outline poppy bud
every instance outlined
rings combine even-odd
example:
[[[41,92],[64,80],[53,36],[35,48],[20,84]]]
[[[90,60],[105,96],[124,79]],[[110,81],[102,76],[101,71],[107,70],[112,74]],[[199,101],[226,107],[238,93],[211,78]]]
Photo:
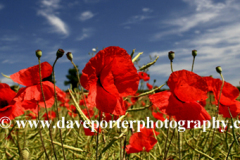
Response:
[[[222,69],[219,65],[218,67],[217,65],[216,70],[220,75],[222,71]]]
[[[175,56],[175,52],[171,51],[169,53],[168,51],[168,56],[171,62],[173,60]]]
[[[156,79],[154,79],[154,83],[156,83]]]
[[[66,54],[68,59],[71,61],[73,60],[73,56],[71,52],[69,52]]]
[[[30,155],[29,150],[28,148],[24,148],[22,151],[22,154],[23,160],[29,160],[30,159]]]
[[[64,54],[64,50],[62,49],[58,49],[57,53],[56,54],[57,58],[61,58]]]
[[[195,57],[197,56],[197,50],[192,50],[192,56]]]
[[[42,51],[40,50],[36,50],[36,52],[35,52],[37,57],[40,58],[42,55]]]

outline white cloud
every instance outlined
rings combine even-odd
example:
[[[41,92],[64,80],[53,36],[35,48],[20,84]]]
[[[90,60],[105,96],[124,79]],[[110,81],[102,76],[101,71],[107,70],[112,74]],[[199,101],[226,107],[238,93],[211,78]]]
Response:
[[[173,61],[173,69],[176,70],[186,69],[189,70],[191,69],[192,59],[191,50],[195,48],[198,52],[196,59],[194,68],[194,72],[202,76],[207,76],[212,75],[216,78],[220,78],[219,74],[216,72],[215,67],[220,65],[223,69],[223,74],[226,81],[231,83],[236,86],[239,85],[240,78],[239,74],[236,74],[239,69],[240,54],[240,43],[239,45],[240,37],[240,23],[235,22],[227,25],[217,27],[208,31],[209,32],[202,33],[191,39],[184,39],[180,41],[178,45],[172,48],[175,53],[175,58]],[[164,59],[165,57],[165,61],[160,64],[157,64],[149,68],[152,75],[162,76],[166,78],[171,74],[169,62],[167,56],[168,51],[164,51],[156,51],[149,54],[152,55],[158,55]]]
[[[3,35],[0,39],[0,41],[9,41],[10,42],[19,40],[19,37],[14,35]]]
[[[142,11],[145,12],[151,12],[154,11],[149,8],[143,8]]]
[[[1,11],[4,7],[4,5],[0,4],[0,9]]]
[[[150,19],[154,17],[149,15],[151,14],[150,13],[154,11],[149,8],[144,8],[143,7],[142,12],[143,13],[129,17],[127,21],[122,24],[125,25],[126,25],[139,23],[147,19]]]
[[[223,74],[226,81],[231,83],[236,86],[239,85],[240,77],[237,73],[239,69],[240,53],[240,24],[238,20],[240,15],[238,14],[240,7],[240,2],[233,0],[226,0],[221,3],[214,3],[214,1],[209,0],[205,1],[189,0],[183,0],[188,3],[189,3],[194,10],[193,12],[186,16],[175,17],[175,18],[168,21],[169,29],[161,33],[156,34],[154,38],[160,39],[167,35],[182,35],[181,39],[173,43],[172,50],[175,51],[175,58],[173,61],[173,70],[179,70],[184,69],[191,70],[192,60],[191,50],[196,49],[198,52],[195,63],[194,72],[202,76],[207,76],[212,75],[216,78],[221,78],[214,68],[217,66],[221,66],[223,70]],[[164,50],[160,51],[151,52],[151,55],[159,55],[164,61],[151,67],[150,70],[150,74],[164,77],[167,81],[168,76],[171,74],[169,61],[167,57],[168,51]],[[193,31],[191,35],[185,36],[187,31]]]
[[[59,4],[60,0],[43,0],[41,1],[42,5],[45,5],[43,6],[47,7],[55,9],[58,9],[60,7]]]
[[[85,21],[94,17],[94,14],[90,11],[84,11],[86,12],[82,12],[79,18],[81,21]]]
[[[52,32],[55,32],[66,35],[67,37],[69,34],[69,32],[67,24],[58,16],[57,16],[55,12],[56,10],[61,8],[60,4],[59,6],[60,0],[41,0],[41,8],[38,12],[38,15],[40,15],[46,18],[50,25],[54,27],[53,28]]]
[[[0,78],[0,82],[3,83],[5,83],[9,85],[10,86],[15,84],[11,79],[4,77],[2,78]]]
[[[162,39],[164,36],[171,35],[175,34],[180,35],[185,32],[189,31],[192,29],[197,30],[201,29],[203,30],[210,27],[229,23],[236,21],[240,18],[240,14],[237,14],[240,8],[240,4],[237,1],[233,0],[226,0],[222,3],[218,2],[219,3],[212,1],[214,0],[201,0],[203,1],[195,0],[182,0],[184,1],[191,6],[191,7],[188,12],[188,13],[187,17],[185,13],[179,13],[177,17],[171,18],[167,21],[161,22],[161,26],[165,25],[169,29],[163,32],[156,33],[151,39],[151,40],[155,40]]]
[[[75,40],[81,41],[85,39],[90,38],[92,35],[93,37],[93,34],[95,30],[92,28],[83,28],[82,31],[82,35]]]
[[[38,13],[45,17],[52,26],[54,26],[55,31],[54,29],[54,31],[65,34],[66,35],[68,35],[68,31],[67,26],[61,19],[53,14],[51,15],[52,14],[47,14],[43,12]]]
[[[145,15],[136,15],[131,17],[126,21],[128,22],[123,23],[124,25],[129,24],[133,24],[138,23],[144,20],[152,18],[151,16]]]

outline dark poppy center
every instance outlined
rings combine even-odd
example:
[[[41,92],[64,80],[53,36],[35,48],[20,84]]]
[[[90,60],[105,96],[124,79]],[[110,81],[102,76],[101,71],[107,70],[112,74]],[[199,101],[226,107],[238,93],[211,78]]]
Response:
[[[7,101],[6,100],[2,100],[1,102],[0,100],[0,109],[1,109],[9,105]]]
[[[100,77],[98,77],[98,79],[97,83],[102,87],[103,87],[100,80]]]

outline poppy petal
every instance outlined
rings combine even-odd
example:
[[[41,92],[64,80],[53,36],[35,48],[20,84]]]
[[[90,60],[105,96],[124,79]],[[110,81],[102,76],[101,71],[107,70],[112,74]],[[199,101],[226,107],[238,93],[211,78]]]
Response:
[[[207,84],[204,79],[200,76],[192,72],[185,70],[179,70],[181,71],[176,71],[171,74],[167,82],[169,87],[174,93],[180,100],[185,102],[188,101],[199,101],[207,99],[207,94],[208,88]]]
[[[13,81],[17,83],[25,86],[29,86],[37,84],[40,82],[39,71],[39,65],[35,65],[35,66],[30,67],[26,69],[23,69],[18,72],[11,75],[10,76],[10,77]],[[41,63],[41,69],[42,79],[50,76],[52,72],[52,67],[48,62],[45,62]]]

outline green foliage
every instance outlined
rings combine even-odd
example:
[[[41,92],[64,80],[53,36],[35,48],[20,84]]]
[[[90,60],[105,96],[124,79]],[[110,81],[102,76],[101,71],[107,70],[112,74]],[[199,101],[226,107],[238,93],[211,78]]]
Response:
[[[75,68],[73,67],[72,69],[71,67],[68,71],[68,75],[66,75],[66,78],[69,80],[65,81],[64,80],[64,85],[66,85],[66,86],[71,84],[72,88],[72,89],[77,88],[78,83],[77,74],[76,76],[77,73]],[[81,77],[81,73],[80,72],[79,77]],[[78,69],[78,66],[77,67]]]

